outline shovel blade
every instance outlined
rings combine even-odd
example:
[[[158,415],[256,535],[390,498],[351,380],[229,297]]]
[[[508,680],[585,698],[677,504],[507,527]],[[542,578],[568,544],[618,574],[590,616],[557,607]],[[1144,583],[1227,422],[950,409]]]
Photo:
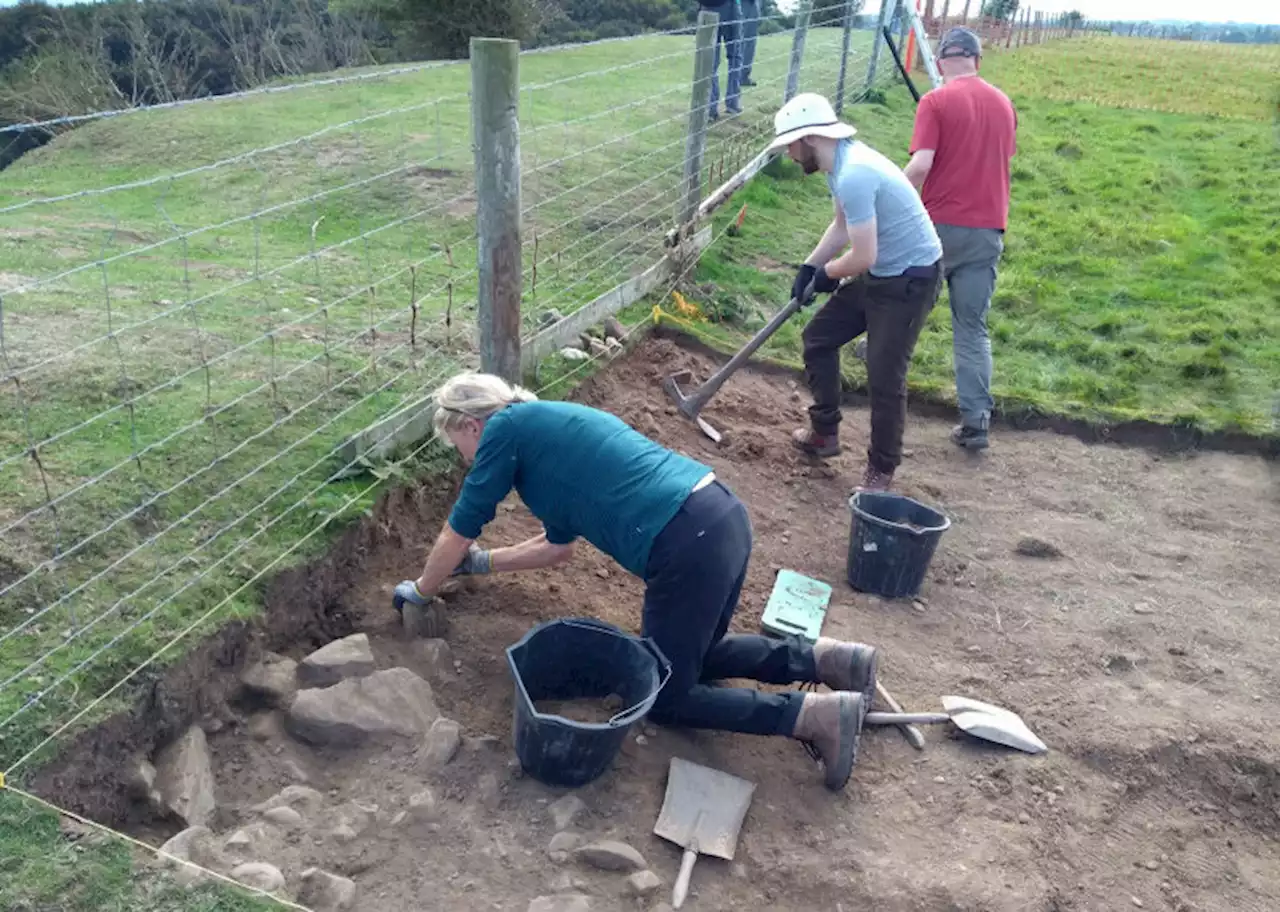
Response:
[[[1034,734],[1018,715],[1004,708],[962,696],[949,695],[942,698],[944,708],[955,725],[972,736],[1034,754],[1046,752],[1048,748],[1042,740]]]
[[[698,853],[730,860],[734,857],[740,831],[750,805],[755,788],[755,784],[735,776],[678,758],[671,759],[664,803],[653,833],[685,849],[694,848]]]

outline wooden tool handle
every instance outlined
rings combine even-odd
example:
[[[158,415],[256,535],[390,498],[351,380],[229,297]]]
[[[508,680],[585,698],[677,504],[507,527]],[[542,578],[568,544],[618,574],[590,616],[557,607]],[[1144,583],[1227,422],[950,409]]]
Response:
[[[680,870],[672,893],[672,907],[680,910],[687,896],[694,864],[698,855],[695,848],[687,848],[684,853]]]
[[[914,748],[921,751],[925,750],[925,740],[922,732],[914,724],[903,724],[898,726],[906,739]],[[880,699],[895,713],[904,713],[903,707],[884,686],[878,679],[876,685],[876,692]]]

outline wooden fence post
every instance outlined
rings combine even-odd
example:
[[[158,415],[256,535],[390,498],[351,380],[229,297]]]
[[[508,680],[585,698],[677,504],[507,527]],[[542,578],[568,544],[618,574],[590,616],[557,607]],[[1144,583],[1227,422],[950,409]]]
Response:
[[[792,98],[798,93],[800,70],[803,58],[805,41],[807,34],[812,8],[812,0],[803,0],[797,11],[789,66],[784,97],[784,103]]]
[[[883,41],[883,34],[890,21],[890,8],[897,0],[881,0],[881,5],[875,35],[874,33],[864,92],[869,92],[874,85],[880,52]]]
[[[481,369],[515,382],[521,379],[520,362],[522,271],[521,224],[521,176],[518,117],[519,89],[519,43],[508,39],[472,38],[470,42],[473,134],[478,238],[478,319]]]
[[[694,220],[701,197],[701,172],[706,140],[706,130],[709,117],[709,100],[719,17],[717,13],[701,10],[698,16],[695,43],[695,61],[685,151],[683,191],[679,225],[686,227]]]
[[[854,16],[854,0],[845,0],[843,16],[843,30],[841,55],[836,94],[835,112],[838,116],[842,115],[845,97],[848,60]]]

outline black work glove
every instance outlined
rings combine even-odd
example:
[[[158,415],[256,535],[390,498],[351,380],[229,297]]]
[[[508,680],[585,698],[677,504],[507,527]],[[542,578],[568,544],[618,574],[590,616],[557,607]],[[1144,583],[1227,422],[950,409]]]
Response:
[[[829,276],[825,266],[818,268],[813,278],[813,293],[831,293],[837,290],[840,284],[840,281]]]
[[[792,298],[807,303],[806,297],[811,295],[810,287],[818,268],[806,263],[800,267],[793,282],[792,293]]]

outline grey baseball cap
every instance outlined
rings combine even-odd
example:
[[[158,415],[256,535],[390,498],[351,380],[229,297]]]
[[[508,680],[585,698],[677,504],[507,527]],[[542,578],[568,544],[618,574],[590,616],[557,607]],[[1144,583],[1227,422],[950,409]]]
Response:
[[[946,32],[939,45],[937,56],[941,58],[952,57],[972,57],[976,58],[981,56],[981,42],[979,36],[970,29],[962,27],[953,27]]]

